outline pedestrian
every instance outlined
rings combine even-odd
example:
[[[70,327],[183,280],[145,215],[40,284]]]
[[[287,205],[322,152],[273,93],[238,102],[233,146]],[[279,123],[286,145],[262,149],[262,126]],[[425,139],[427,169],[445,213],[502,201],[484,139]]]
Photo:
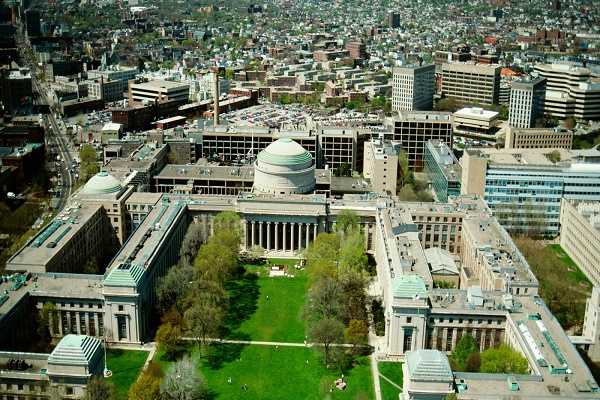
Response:
[[[228,384],[232,384],[232,378],[230,377],[228,377]]]

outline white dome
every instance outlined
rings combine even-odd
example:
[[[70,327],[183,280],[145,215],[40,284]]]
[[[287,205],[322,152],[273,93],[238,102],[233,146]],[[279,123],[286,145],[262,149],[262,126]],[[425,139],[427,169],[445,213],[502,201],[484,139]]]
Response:
[[[101,171],[88,180],[82,190],[83,194],[95,195],[104,194],[118,193],[122,190],[122,186],[120,181],[116,178],[105,171]]]
[[[289,138],[282,138],[272,143],[260,152],[255,163],[254,188],[257,192],[276,194],[309,193],[314,190],[315,184],[315,178],[314,173],[315,167],[312,155],[296,142]]]
[[[292,166],[301,164],[312,163],[312,155],[304,149],[300,144],[289,138],[282,138],[272,143],[259,153],[258,160],[265,163],[273,165]]]

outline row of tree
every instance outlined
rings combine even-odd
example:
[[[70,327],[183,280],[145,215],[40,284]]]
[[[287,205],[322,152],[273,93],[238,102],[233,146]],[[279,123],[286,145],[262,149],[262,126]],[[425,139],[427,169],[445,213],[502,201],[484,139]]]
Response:
[[[367,271],[368,259],[366,254],[364,237],[361,231],[358,215],[344,211],[338,216],[335,233],[320,233],[306,251],[307,271],[309,275],[309,284],[308,299],[305,312],[308,324],[309,336],[312,342],[320,343],[324,354],[325,365],[341,365],[347,358],[341,347],[335,345],[345,342],[353,344],[353,352],[359,351],[368,341],[368,321],[366,308],[368,275]]]
[[[468,372],[494,373],[511,374],[527,374],[529,369],[527,360],[518,352],[514,350],[508,345],[502,344],[496,347],[490,348],[480,353],[479,349],[479,345],[471,335],[464,335],[457,343],[455,348],[450,357],[450,363],[453,371]]]
[[[217,336],[228,308],[228,298],[224,285],[238,267],[238,262],[241,233],[239,216],[233,212],[222,212],[213,219],[213,233],[210,237],[206,226],[199,224],[192,224],[188,230],[182,244],[179,263],[170,269],[166,276],[162,278],[157,289],[157,304],[162,317],[155,339],[166,359],[175,360],[185,352],[184,336],[195,337],[199,352],[205,351],[209,339]],[[129,400],[176,399],[201,399],[206,393],[205,381],[199,370],[197,360],[186,356],[173,363],[164,376],[160,367],[152,364],[144,371],[138,380],[131,388],[129,394]],[[178,393],[188,393],[187,397],[179,397]]]

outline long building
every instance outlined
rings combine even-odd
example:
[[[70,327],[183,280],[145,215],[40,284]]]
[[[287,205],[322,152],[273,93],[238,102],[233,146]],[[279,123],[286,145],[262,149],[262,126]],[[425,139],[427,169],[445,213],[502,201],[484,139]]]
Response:
[[[442,96],[455,99],[464,103],[491,104],[497,104],[499,100],[500,82],[500,75],[501,67],[497,65],[478,64],[468,63],[444,63],[442,66],[442,81],[441,88]]]
[[[562,149],[482,149],[467,149],[461,159],[462,173],[461,193],[481,196],[485,200],[495,215],[507,230],[514,232],[527,232],[548,236],[557,236],[559,231],[561,200],[566,199],[593,201],[600,200],[600,165],[597,161],[598,151],[588,152],[569,151]]]

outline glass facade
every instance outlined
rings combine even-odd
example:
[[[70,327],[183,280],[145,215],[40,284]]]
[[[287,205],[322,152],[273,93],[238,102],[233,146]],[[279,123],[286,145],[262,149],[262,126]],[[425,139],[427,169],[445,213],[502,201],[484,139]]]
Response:
[[[447,202],[449,197],[455,197],[460,195],[460,189],[459,168],[457,160],[451,153],[448,147],[444,144],[437,141],[429,141],[425,147],[424,160],[424,170],[429,180],[436,195],[437,200],[441,202]]]
[[[501,224],[509,231],[548,236],[555,236],[559,234],[560,204],[563,197],[572,199],[585,200],[600,200],[600,168],[596,171],[582,172],[569,168],[530,168],[502,167],[490,165],[486,173],[485,199],[488,205]]]

